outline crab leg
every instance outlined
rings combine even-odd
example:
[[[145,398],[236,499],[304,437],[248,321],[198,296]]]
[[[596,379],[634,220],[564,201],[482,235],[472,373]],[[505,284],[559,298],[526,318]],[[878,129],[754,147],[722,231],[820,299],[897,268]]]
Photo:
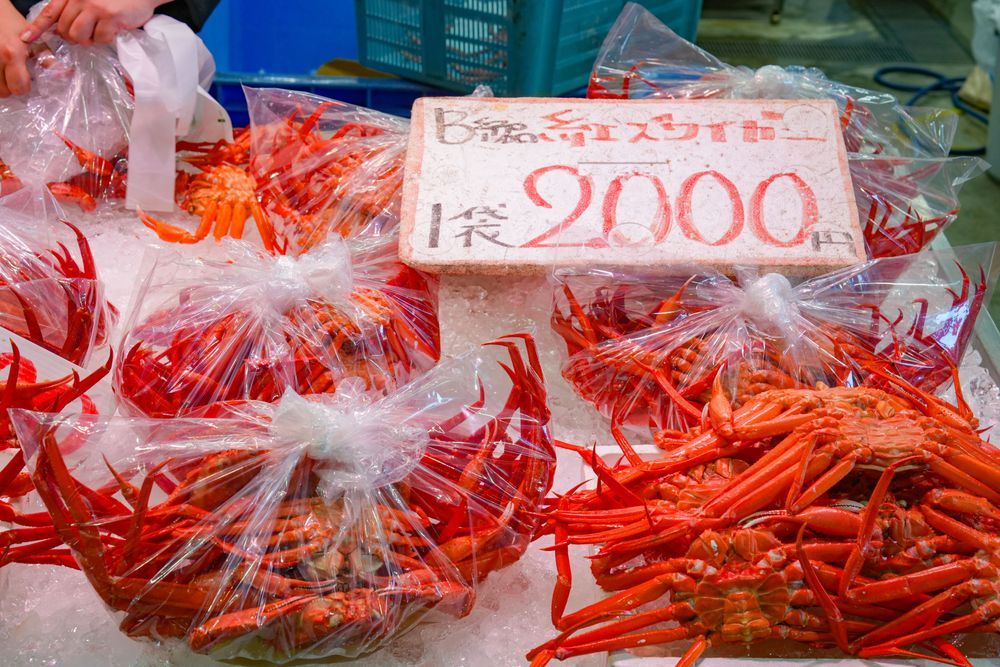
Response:
[[[631,615],[591,631],[569,638],[553,640],[552,645],[545,648],[555,648],[555,657],[560,660],[581,655],[599,652],[620,650],[655,642],[636,642],[639,636],[653,634],[648,631],[644,633],[627,634],[662,622],[690,620],[695,615],[689,604],[680,603]],[[689,637],[693,633],[697,635],[700,628],[675,628],[674,632],[680,631],[684,633],[683,638]]]

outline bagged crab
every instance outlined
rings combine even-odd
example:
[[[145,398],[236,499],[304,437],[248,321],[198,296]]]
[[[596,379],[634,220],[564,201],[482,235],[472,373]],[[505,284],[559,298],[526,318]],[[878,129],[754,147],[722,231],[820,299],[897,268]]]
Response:
[[[0,159],[7,164],[7,178],[0,166],[3,191],[13,191],[14,181],[48,188],[61,202],[74,204],[86,211],[94,211],[99,201],[124,199],[127,174],[128,133],[134,102],[131,85],[111,46],[84,46],[68,43],[54,34],[48,33],[41,38],[45,48],[28,61],[33,86],[30,94],[0,100]]]
[[[91,417],[111,402],[96,394],[94,388],[111,370],[110,351],[105,349],[115,314],[98,280],[88,241],[78,229],[66,222],[48,222],[60,212],[50,210],[51,196],[43,190],[40,196],[26,188],[4,199],[0,207],[0,376],[0,500],[0,521],[11,522],[19,526],[0,532],[0,566],[14,561],[34,562],[36,541],[54,538],[46,512],[33,512],[30,481],[23,471],[23,461],[8,415],[9,408],[56,412],[69,408]],[[94,369],[95,354],[107,353],[106,363]]]
[[[319,244],[329,232],[346,237],[377,235],[394,230],[398,224],[403,161],[408,130],[407,120],[353,105],[295,91],[245,88],[252,125],[236,131],[233,140],[210,143],[181,142],[177,147],[186,153],[184,161],[198,170],[194,174],[181,169],[177,181],[177,198],[181,208],[200,219],[193,232],[143,213],[140,220],[165,241],[189,244],[201,242],[211,234],[217,242],[224,237],[243,238],[247,224],[251,220],[262,245],[269,252],[303,252]]]
[[[956,249],[952,252],[879,259],[792,285],[783,275],[743,272],[737,281],[711,271],[700,270],[693,276],[628,276],[609,272],[559,273],[552,327],[565,339],[570,356],[562,372],[579,394],[596,405],[610,419],[617,440],[626,442],[620,426],[647,427],[668,440],[671,431],[701,424],[714,384],[721,383],[737,406],[764,390],[857,384],[865,377],[857,362],[877,356],[886,359],[901,377],[928,392],[949,381],[967,346],[987,289],[994,244]]]
[[[294,248],[308,249],[331,233],[347,237],[376,235],[393,231],[399,224],[403,165],[409,130],[408,120],[361,107],[308,94],[276,89],[245,89],[251,118],[252,168],[261,186],[262,198],[267,209],[275,215],[280,232]]]
[[[337,392],[345,382],[377,394],[386,393],[433,366],[440,354],[435,281],[398,262],[395,237],[349,241],[333,236],[305,255],[273,256],[236,241],[229,243],[229,260],[169,260],[153,267],[143,286],[115,369],[114,386],[122,405],[133,414],[167,417],[189,414],[220,401],[247,400],[276,401],[288,388],[302,394]]]
[[[17,412],[18,432],[35,481],[61,537],[100,596],[115,613],[129,637],[156,639],[181,638],[195,651],[225,659],[238,657],[275,661],[360,655],[375,651],[426,618],[462,617],[473,607],[476,589],[491,572],[514,562],[523,554],[538,524],[537,506],[551,485],[554,462],[544,384],[532,340],[522,334],[487,344],[481,351],[444,364],[391,396],[367,402],[361,395],[301,396],[289,391],[275,404],[244,402],[216,406],[211,416],[164,421],[119,418],[92,420]],[[86,447],[68,452],[65,444],[84,439]]]
[[[17,409],[54,413],[70,410],[84,422],[95,418],[109,402],[96,397],[96,385],[109,374],[111,369],[110,354],[105,365],[83,374],[68,364],[53,363],[51,354],[24,341],[18,342],[3,339],[0,348],[8,351],[0,352],[0,371],[5,377],[0,383],[0,522],[13,525],[0,528],[0,567],[16,562],[21,563],[71,564],[68,552],[54,552],[53,548],[61,544],[48,513],[38,506],[30,477],[24,470],[24,460],[8,411]],[[81,446],[82,442],[78,440],[66,443],[69,450]]]
[[[66,222],[49,222],[38,217],[59,216],[60,211],[39,213],[39,209],[47,206],[47,193],[37,197],[26,190],[4,199],[0,207],[0,327],[9,331],[79,366],[87,366],[93,351],[105,347],[115,312],[104,297],[103,287],[98,279],[89,243],[79,229]]]
[[[985,162],[975,158],[947,158],[957,127],[957,118],[939,109],[905,108],[890,94],[849,86],[830,80],[816,68],[767,66],[756,70],[728,65],[675,34],[643,7],[629,2],[608,35],[596,61],[587,97],[636,99],[643,98],[684,99],[711,98],[755,99],[831,99],[839,108],[857,206],[870,258],[915,254],[957,217],[959,207],[958,190],[963,183],[985,170]]]

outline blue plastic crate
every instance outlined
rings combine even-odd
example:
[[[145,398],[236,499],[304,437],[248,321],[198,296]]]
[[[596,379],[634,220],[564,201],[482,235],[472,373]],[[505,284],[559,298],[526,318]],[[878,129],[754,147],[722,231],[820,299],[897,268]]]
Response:
[[[221,0],[200,34],[213,54],[220,71],[263,74],[312,75],[320,65],[334,58],[357,59],[354,20],[354,0],[296,0],[285,5],[277,5],[271,0]]]
[[[392,79],[376,79],[344,77],[260,75],[256,74],[218,73],[209,91],[230,114],[234,127],[246,126],[249,121],[246,102],[242,89],[243,85],[266,88],[279,88],[302,91],[404,117],[409,117],[413,102],[420,97],[435,95],[450,94],[445,91],[416,83]]]
[[[489,84],[497,95],[521,96],[562,94],[585,85],[600,46],[624,5],[626,0],[355,0],[360,61],[367,66],[452,90],[468,91],[480,84]],[[648,0],[640,3],[684,38],[694,40],[701,11],[701,0]]]

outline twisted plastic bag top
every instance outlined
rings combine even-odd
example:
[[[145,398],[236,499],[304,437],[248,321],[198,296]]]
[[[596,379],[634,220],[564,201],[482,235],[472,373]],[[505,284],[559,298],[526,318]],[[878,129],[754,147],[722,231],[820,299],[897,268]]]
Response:
[[[109,328],[113,322],[114,312],[104,297],[103,285],[99,281],[88,241],[77,228],[62,220],[62,211],[45,189],[25,188],[0,200],[0,327],[26,339],[78,366],[87,366],[96,350],[106,347]]]
[[[332,235],[306,255],[273,257],[244,243],[232,241],[226,246],[228,260],[169,260],[153,266],[134,302],[133,313],[115,371],[115,390],[125,409],[132,414],[165,417],[190,414],[220,401],[277,400],[288,388],[302,394],[339,392],[344,382],[362,392],[386,393],[433,366],[440,354],[435,280],[398,262],[395,237],[347,241]]]
[[[832,81],[816,68],[766,66],[757,70],[729,65],[680,37],[639,4],[628,3],[609,33],[596,60],[587,97],[637,99],[642,98],[829,99],[838,104],[858,208],[871,258],[917,253],[957,216],[959,208],[958,191],[963,183],[986,170],[986,163],[976,158],[947,158],[958,124],[954,113],[943,109],[903,107],[891,93],[881,93]]]
[[[12,192],[21,184],[50,188],[62,201],[75,203],[86,210],[93,210],[99,200],[124,199],[127,166],[128,130],[134,103],[131,87],[111,46],[84,46],[68,43],[50,31],[39,40],[44,48],[29,59],[29,69],[33,83],[30,94],[0,100],[0,160],[7,168],[0,166],[0,192]]]
[[[381,648],[425,618],[463,617],[473,608],[477,586],[493,571],[518,560],[538,527],[540,502],[550,488],[555,463],[542,377],[532,340],[513,337],[444,364],[391,396],[370,402],[357,395],[302,397],[288,391],[277,404],[248,403],[219,406],[211,418],[157,420],[44,415],[19,411],[14,416],[33,479],[63,539],[99,595],[115,613],[124,632],[135,638],[181,638],[195,651],[223,659],[240,657],[278,662],[336,656],[355,657]],[[78,486],[96,490],[83,500]]]
[[[741,272],[736,280],[705,269],[683,277],[631,276],[604,272],[558,273],[553,329],[565,339],[569,354],[562,373],[581,396],[595,404],[613,423],[656,431],[688,428],[700,422],[717,374],[736,405],[767,389],[859,384],[867,377],[860,360],[871,361],[878,354],[897,373],[920,389],[932,391],[949,381],[970,340],[975,320],[987,295],[994,243],[941,252],[880,259],[791,285],[783,275]]]
[[[408,120],[372,110],[306,93],[277,89],[245,89],[251,121],[251,171],[256,175],[263,204],[272,215],[277,236],[295,250],[308,250],[330,234],[347,237],[379,235],[391,232],[399,225],[403,163],[409,131]]]

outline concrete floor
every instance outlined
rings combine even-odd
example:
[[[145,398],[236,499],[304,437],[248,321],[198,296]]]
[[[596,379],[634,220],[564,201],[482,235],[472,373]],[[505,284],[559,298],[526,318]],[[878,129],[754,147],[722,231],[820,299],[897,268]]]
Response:
[[[871,79],[874,72],[891,60],[928,67],[949,76],[967,76],[973,64],[968,43],[971,27],[968,12],[948,10],[952,6],[943,0],[786,0],[780,24],[772,25],[768,19],[775,3],[770,0],[706,0],[698,35],[699,44],[726,62],[756,67],[768,64],[818,66],[832,79],[865,88],[885,90]],[[961,210],[959,218],[947,229],[946,236],[953,245],[1000,240],[1000,183],[983,174],[967,183],[960,192]],[[986,126],[961,116],[955,147],[983,146],[986,135]],[[927,96],[921,104],[952,108],[948,94]],[[989,308],[994,319],[1000,321],[1000,290],[995,290]],[[911,94],[891,91],[905,101]]]

